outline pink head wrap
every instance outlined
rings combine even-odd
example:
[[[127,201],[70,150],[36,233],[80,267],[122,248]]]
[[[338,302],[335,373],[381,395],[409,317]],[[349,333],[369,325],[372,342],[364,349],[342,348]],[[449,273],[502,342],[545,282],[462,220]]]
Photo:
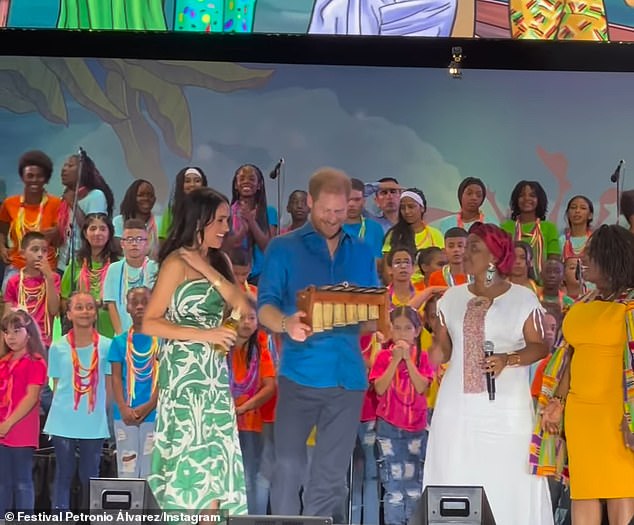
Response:
[[[513,240],[509,234],[493,224],[485,224],[478,222],[470,227],[469,234],[477,235],[485,244],[493,256],[496,260],[496,267],[501,275],[506,276],[510,274],[515,260],[515,253]]]

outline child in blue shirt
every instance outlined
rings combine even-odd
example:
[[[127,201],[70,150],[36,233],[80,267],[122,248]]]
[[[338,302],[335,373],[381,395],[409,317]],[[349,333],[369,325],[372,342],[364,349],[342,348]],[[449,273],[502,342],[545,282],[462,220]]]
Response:
[[[127,309],[126,302],[127,292],[133,288],[143,286],[152,288],[154,284],[158,270],[158,263],[148,258],[148,233],[144,222],[140,219],[129,219],[125,222],[121,244],[124,255],[124,259],[113,263],[109,266],[104,283],[103,301],[108,305],[108,309],[115,334],[122,334],[132,326],[132,319]]]
[[[158,339],[141,333],[142,321],[151,293],[148,287],[136,287],[127,292],[127,311],[132,318],[133,324],[128,331],[115,337],[112,341],[107,359],[111,362],[114,405],[113,411],[117,458],[118,476],[129,478],[146,478],[150,472],[155,422],[155,411],[158,395],[156,387],[160,343]]]
[[[111,340],[99,334],[94,327],[97,316],[97,302],[89,293],[79,292],[70,297],[67,314],[73,328],[64,336],[54,341],[49,351],[49,377],[53,379],[53,399],[43,433],[51,435],[56,457],[55,485],[53,497],[53,510],[69,510],[71,486],[77,466],[76,449],[79,449],[79,476],[82,487],[83,505],[88,503],[88,486],[90,478],[98,477],[104,440],[110,436],[107,418],[107,386],[110,374],[110,364],[106,359]]]

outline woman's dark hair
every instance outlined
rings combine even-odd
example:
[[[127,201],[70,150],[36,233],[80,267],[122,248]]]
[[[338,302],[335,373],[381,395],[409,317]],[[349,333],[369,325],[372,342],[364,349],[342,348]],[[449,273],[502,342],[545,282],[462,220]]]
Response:
[[[106,214],[100,213],[92,213],[86,215],[80,234],[81,242],[81,246],[77,253],[76,260],[81,261],[86,260],[89,265],[93,262],[92,257],[92,250],[86,236],[86,233],[90,225],[97,220],[104,222],[108,229],[109,233],[109,238],[99,255],[99,260],[105,263],[106,261],[115,262],[120,259],[121,253],[114,239],[115,235],[114,228],[111,219]]]
[[[386,233],[386,238],[391,235],[390,242],[390,246],[405,246],[413,252],[415,252],[417,248],[415,244],[415,234],[410,224],[406,222],[401,213],[399,204],[399,211],[397,223]],[[415,193],[421,197],[423,204],[422,216],[424,217],[427,208],[427,204],[425,196],[423,192],[416,188],[408,188],[406,191]]]
[[[83,155],[83,158],[78,155],[71,155],[71,158],[74,158],[78,164],[78,169],[81,168],[81,172],[79,174],[79,186],[85,188],[89,191],[96,189],[102,191],[106,199],[108,216],[112,217],[114,206],[114,196],[112,190],[98,170],[93,160],[88,155]]]
[[[191,247],[198,246],[204,239],[204,232],[205,226],[214,220],[219,207],[222,203],[229,205],[228,200],[225,196],[210,188],[205,187],[196,189],[186,196],[183,202],[182,212],[174,216],[174,221],[169,235],[159,252],[159,262],[162,263],[170,253],[182,247]],[[207,256],[209,264],[213,267],[232,283],[235,281],[228,257],[219,249],[209,248]]]
[[[192,166],[188,166],[181,169],[177,174],[175,180],[171,198],[168,207],[171,211],[173,219],[179,214],[182,208],[185,197],[184,186],[185,176],[189,170],[195,170],[201,176],[203,187],[207,187],[208,183],[207,178],[204,172],[200,167]]]
[[[624,228],[614,225],[603,225],[593,232],[586,247],[588,257],[599,267],[601,273],[609,284],[611,293],[620,293],[634,287],[634,234]]]
[[[120,213],[122,216],[124,222],[129,219],[136,217],[138,211],[137,208],[137,196],[139,188],[143,184],[148,184],[154,193],[154,187],[152,183],[144,179],[137,179],[128,187],[120,205]]]
[[[409,306],[400,306],[393,309],[390,313],[390,319],[392,323],[399,317],[406,317],[413,325],[417,329],[422,329],[422,321],[418,312],[413,308]],[[420,337],[416,337],[415,341],[417,349],[416,362],[417,368],[420,364],[422,349],[420,341]]]
[[[433,259],[433,257],[442,252],[442,249],[436,246],[432,246],[420,250],[416,252],[415,262],[421,272],[424,276],[423,265],[429,265]]]
[[[565,215],[569,228],[570,226],[570,222],[567,215],[573,202],[577,199],[581,199],[585,201],[589,208],[590,214],[594,215],[594,209],[593,202],[587,197],[583,195],[574,195],[568,202],[565,211]],[[589,218],[586,226],[589,228],[592,222],[592,218]]]
[[[257,327],[253,334],[252,333],[247,342],[247,357],[246,362],[249,364],[254,356],[260,357],[260,349],[258,343],[258,339],[259,331]],[[247,295],[247,301],[249,305],[257,315],[257,304],[253,297]]]
[[[528,271],[527,275],[529,279],[535,280],[536,279],[533,261],[534,259],[533,250],[530,244],[526,242],[522,241],[514,241],[514,247],[517,248],[522,249],[524,253],[524,258],[526,262]]]
[[[515,185],[510,198],[511,219],[515,220],[520,216],[519,198],[525,187],[529,187],[537,195],[537,204],[535,212],[536,218],[545,221],[548,208],[548,200],[546,192],[540,183],[536,181],[531,181],[523,180]]]
[[[9,312],[4,316],[0,322],[0,329],[4,332],[10,328],[16,329],[25,328],[28,336],[27,347],[27,353],[33,356],[37,356],[46,357],[46,350],[41,339],[41,334],[38,325],[28,313],[23,310],[18,309]],[[0,353],[0,357],[7,354],[9,349],[5,342],[4,349],[4,353]]]
[[[31,150],[33,151],[28,151],[21,155],[18,164],[18,169],[20,177],[22,178],[24,170],[27,166],[35,166],[39,167],[44,171],[45,183],[49,182],[51,178],[53,170],[53,163],[49,156],[40,150]]]
[[[265,188],[265,183],[263,175],[260,169],[256,166],[252,164],[243,164],[235,172],[232,181],[232,194],[231,203],[232,205],[239,200],[240,196],[237,186],[237,179],[239,174],[242,170],[249,169],[253,170],[255,172],[258,182],[258,189],[257,189],[254,197],[256,208],[256,221],[263,232],[268,235],[270,228],[268,219],[266,193]]]

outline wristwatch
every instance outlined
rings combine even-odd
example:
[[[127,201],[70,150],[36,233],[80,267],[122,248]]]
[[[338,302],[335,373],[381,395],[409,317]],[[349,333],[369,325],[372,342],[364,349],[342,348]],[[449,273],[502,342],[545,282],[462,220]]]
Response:
[[[287,318],[286,316],[283,316],[281,320],[281,333],[285,333],[287,332],[287,328],[286,324]]]
[[[521,356],[516,352],[512,352],[507,354],[507,367],[512,368],[518,367],[520,366]]]

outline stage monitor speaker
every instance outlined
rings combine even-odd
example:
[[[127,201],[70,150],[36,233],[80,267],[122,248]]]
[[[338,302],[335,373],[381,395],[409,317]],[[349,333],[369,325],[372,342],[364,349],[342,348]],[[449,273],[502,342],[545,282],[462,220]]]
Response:
[[[407,524],[409,525],[496,525],[490,506],[483,487],[477,486],[426,486],[417,508]]]
[[[131,478],[91,478],[89,483],[90,493],[89,505],[91,510],[115,511],[124,510],[136,511],[153,510],[160,509],[145,479]]]
[[[247,515],[243,516],[238,516],[228,517],[227,521],[227,525],[333,525],[333,519],[328,517],[290,516],[260,515]]]

